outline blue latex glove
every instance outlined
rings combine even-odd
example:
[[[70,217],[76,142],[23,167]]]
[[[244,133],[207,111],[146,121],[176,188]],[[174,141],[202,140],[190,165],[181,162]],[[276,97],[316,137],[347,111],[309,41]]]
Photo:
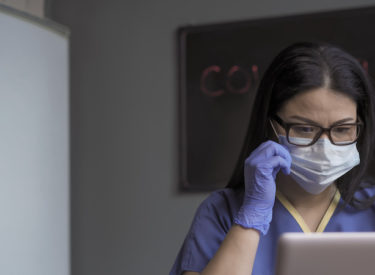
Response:
[[[245,162],[244,168],[245,188],[244,199],[241,207],[237,215],[234,220],[235,223],[247,228],[253,228],[258,230],[264,235],[268,232],[269,226],[272,219],[272,211],[275,199],[276,187],[275,180],[280,168],[284,174],[290,174],[291,157],[286,148],[276,142],[268,141],[263,143],[252,152]]]

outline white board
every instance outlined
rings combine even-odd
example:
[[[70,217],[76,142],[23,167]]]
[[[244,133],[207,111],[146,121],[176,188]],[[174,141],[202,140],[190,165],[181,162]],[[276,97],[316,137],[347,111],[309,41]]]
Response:
[[[69,260],[69,127],[68,102],[68,51],[69,47],[68,34],[60,31],[64,28],[55,28],[52,23],[21,14],[4,7],[0,7],[0,181],[0,274],[13,275],[66,275],[70,273]]]

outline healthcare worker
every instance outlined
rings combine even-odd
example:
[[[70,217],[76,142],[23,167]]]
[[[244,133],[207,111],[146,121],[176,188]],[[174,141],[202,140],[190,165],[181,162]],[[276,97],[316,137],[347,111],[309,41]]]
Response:
[[[294,44],[283,50],[273,61],[265,73],[259,86],[242,152],[230,183],[226,188],[214,192],[200,205],[170,274],[175,275],[204,274],[263,275],[274,274],[277,240],[282,233],[289,232],[375,231],[375,210],[373,206],[375,191],[370,182],[365,180],[366,170],[372,156],[375,132],[374,89],[367,73],[356,59],[341,49],[331,45],[305,42]]]

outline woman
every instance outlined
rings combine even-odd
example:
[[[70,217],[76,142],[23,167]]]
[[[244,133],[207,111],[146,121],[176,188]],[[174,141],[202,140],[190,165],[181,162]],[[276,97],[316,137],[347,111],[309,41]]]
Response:
[[[338,48],[330,45],[311,43],[297,43],[285,49],[274,59],[260,83],[243,149],[232,178],[227,188],[212,193],[200,206],[170,274],[249,274],[262,275],[273,274],[278,236],[285,232],[371,231],[375,231],[375,210],[371,207],[375,190],[364,181],[365,173],[373,151],[375,123],[374,90],[367,74],[355,58]]]

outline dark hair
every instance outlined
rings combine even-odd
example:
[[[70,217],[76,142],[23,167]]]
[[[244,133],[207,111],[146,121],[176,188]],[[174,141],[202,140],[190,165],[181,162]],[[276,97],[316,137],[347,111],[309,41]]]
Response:
[[[374,200],[358,201],[353,194],[362,187],[368,164],[372,158],[375,128],[375,112],[374,89],[368,74],[354,57],[338,47],[323,43],[300,42],[289,46],[278,54],[266,71],[259,85],[243,147],[231,179],[227,187],[244,188],[244,163],[246,159],[255,148],[268,139],[269,126],[268,122],[271,116],[276,114],[286,101],[301,92],[322,87],[331,89],[351,97],[357,104],[358,115],[364,124],[363,130],[357,143],[357,147],[361,158],[361,163],[337,180],[337,186],[344,201],[360,208],[369,206]]]

